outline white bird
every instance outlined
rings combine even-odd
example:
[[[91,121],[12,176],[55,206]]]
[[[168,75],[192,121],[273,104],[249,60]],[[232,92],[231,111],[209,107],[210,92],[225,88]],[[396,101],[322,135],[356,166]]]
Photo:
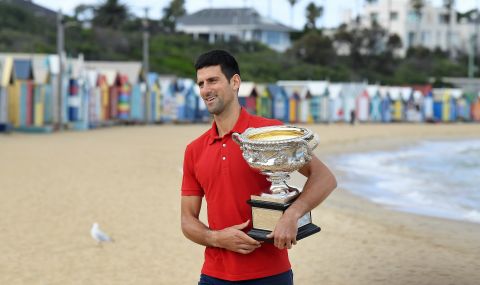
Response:
[[[96,240],[99,245],[103,244],[101,243],[104,242],[113,242],[113,239],[110,237],[100,229],[98,223],[93,223],[90,233],[93,239]]]

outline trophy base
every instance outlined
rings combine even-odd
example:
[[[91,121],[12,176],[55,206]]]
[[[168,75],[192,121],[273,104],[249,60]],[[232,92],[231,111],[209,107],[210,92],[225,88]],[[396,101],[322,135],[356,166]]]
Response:
[[[310,223],[299,228],[298,231],[296,238],[297,241],[314,234],[320,232],[320,227]],[[272,243],[274,239],[270,238],[267,238],[267,235],[271,233],[271,231],[264,230],[258,229],[251,229],[247,234],[251,237],[256,240],[261,241]]]
[[[246,202],[252,206],[252,219],[253,229],[246,234],[257,240],[262,241],[272,242],[272,239],[268,239],[266,236],[274,230],[277,223],[283,214],[293,202],[293,200],[286,203],[275,203],[258,199],[254,199],[255,196],[252,196],[252,199]],[[297,241],[320,231],[320,228],[312,223],[311,212],[308,212],[298,220],[298,225]]]

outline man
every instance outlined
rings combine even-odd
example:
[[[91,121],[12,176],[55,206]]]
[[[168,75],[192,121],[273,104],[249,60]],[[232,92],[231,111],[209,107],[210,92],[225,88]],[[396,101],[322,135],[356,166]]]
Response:
[[[245,232],[250,229],[251,209],[246,202],[252,194],[258,195],[270,186],[264,175],[249,167],[243,158],[239,147],[232,139],[232,132],[243,133],[248,127],[259,127],[282,124],[281,122],[248,114],[240,105],[237,97],[241,81],[239,68],[235,58],[225,51],[214,50],[200,55],[195,65],[200,94],[214,120],[212,128],[188,145],[185,152],[183,171],[181,210],[181,224],[184,235],[191,240],[206,247],[205,258],[199,284],[234,284],[230,282],[243,280],[241,284],[282,285],[293,284],[293,275],[286,251],[296,244],[297,224],[298,219],[322,202],[336,187],[336,180],[326,166],[315,157],[299,171],[308,178],[302,194],[287,210],[277,224],[272,236],[275,243],[262,243],[251,238]],[[208,227],[198,219],[204,195],[207,203]]]

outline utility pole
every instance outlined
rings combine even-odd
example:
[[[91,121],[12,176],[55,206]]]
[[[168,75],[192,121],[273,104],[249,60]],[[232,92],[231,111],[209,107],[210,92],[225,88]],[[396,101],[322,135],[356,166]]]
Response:
[[[148,12],[149,8],[145,6],[144,11],[145,9],[145,16],[143,22],[143,29],[144,27],[143,36],[143,69],[144,77],[146,85],[146,90],[144,106],[145,106],[145,112],[144,116],[145,122],[147,124],[150,117],[151,110],[149,108],[150,92],[150,88],[148,80],[149,66],[149,34],[148,30],[149,26],[148,21]]]
[[[57,53],[59,60],[59,66],[57,82],[57,90],[58,90],[57,94],[58,98],[57,97],[57,102],[53,102],[54,105],[57,104],[55,123],[57,125],[57,129],[59,130],[63,129],[63,84],[64,66],[63,62],[64,46],[64,28],[63,15],[61,9],[57,12]],[[55,108],[52,109],[55,110]]]

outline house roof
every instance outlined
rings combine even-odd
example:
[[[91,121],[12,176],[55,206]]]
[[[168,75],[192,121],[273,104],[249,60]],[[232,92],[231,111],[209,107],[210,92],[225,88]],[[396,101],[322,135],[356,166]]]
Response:
[[[179,26],[227,26],[231,25],[238,26],[255,26],[256,29],[273,31],[288,32],[293,31],[293,29],[271,19],[261,16],[255,9],[249,8],[210,8],[208,9],[203,9],[192,14],[181,17],[177,22]]]

